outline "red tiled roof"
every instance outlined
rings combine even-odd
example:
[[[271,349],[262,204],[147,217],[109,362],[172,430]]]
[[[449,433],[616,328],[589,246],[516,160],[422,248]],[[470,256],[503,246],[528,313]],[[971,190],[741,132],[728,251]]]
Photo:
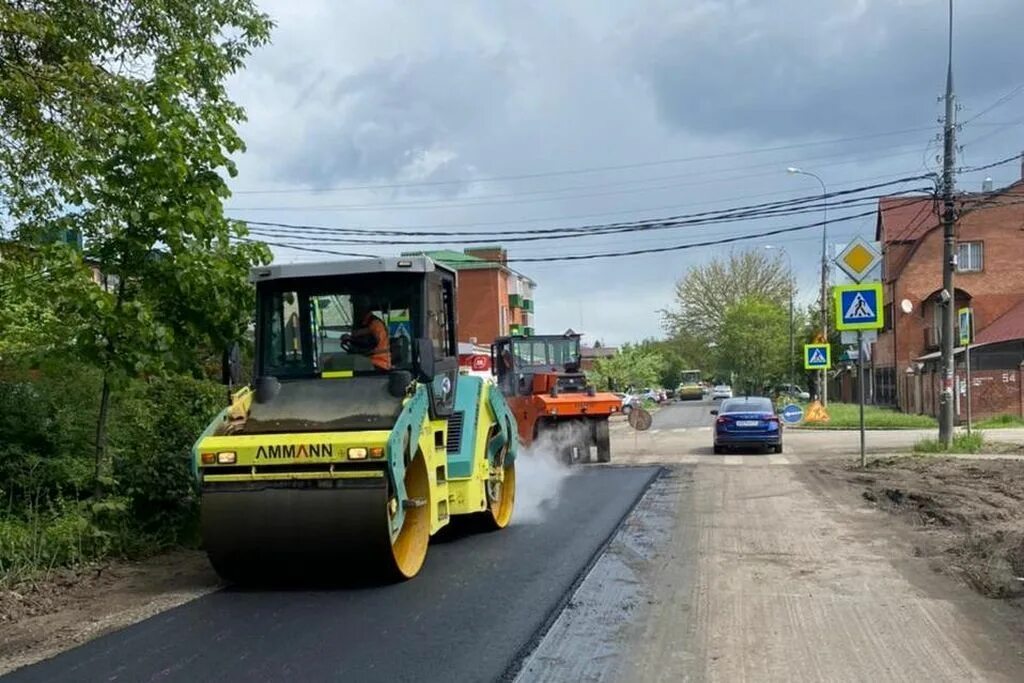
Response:
[[[940,225],[939,204],[935,199],[929,196],[891,196],[879,198],[876,228],[876,240],[888,244],[901,242],[908,243],[916,242]],[[969,211],[988,208],[996,208],[1001,205],[1000,196],[1010,200],[1005,205],[1018,204],[1017,198],[1024,194],[1024,179],[991,193],[958,193],[956,197],[960,210],[967,207]]]
[[[1020,339],[1024,339],[1024,299],[975,335],[974,345],[992,344]]]
[[[876,238],[883,243],[906,242],[916,242],[932,229],[939,225],[939,218],[936,212],[937,204],[933,197],[919,197],[895,196],[879,199],[879,214]]]

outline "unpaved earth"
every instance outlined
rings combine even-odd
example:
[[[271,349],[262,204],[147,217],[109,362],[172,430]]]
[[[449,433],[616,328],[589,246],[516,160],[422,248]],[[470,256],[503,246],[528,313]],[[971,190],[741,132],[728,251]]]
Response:
[[[115,562],[52,573],[47,577],[0,590],[0,675],[54,655],[73,646],[136,622],[217,589],[221,584],[209,566],[204,554],[197,551],[178,550],[139,562]]]
[[[928,457],[872,459],[864,471],[850,464],[830,463],[819,471],[850,484],[866,501],[897,516],[915,529],[914,554],[928,559],[932,569],[960,578],[986,597],[1002,599],[1024,610],[1024,461],[995,459],[973,460]]]
[[[640,435],[617,428],[613,433],[613,461],[619,465],[662,463],[668,471],[648,491],[520,671],[518,681],[819,681],[1024,681],[1024,613],[1018,606],[1013,548],[1019,547],[1021,462],[1017,458],[881,458],[868,471],[856,471],[856,434],[787,434],[784,455],[712,455],[709,428],[680,422]],[[900,448],[907,436],[876,433],[869,436],[873,448]]]

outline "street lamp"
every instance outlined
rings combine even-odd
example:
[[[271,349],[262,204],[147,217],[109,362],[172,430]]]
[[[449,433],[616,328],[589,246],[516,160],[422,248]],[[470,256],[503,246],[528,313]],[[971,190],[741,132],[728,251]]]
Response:
[[[827,223],[828,219],[827,208],[828,191],[824,182],[818,175],[793,167],[788,167],[786,172],[792,175],[803,175],[811,177],[817,180],[821,187],[822,191],[823,211],[821,263],[821,290],[820,294],[821,302],[822,331],[825,343],[828,341],[828,319],[827,286],[828,273],[827,258]],[[827,383],[827,370],[822,370],[820,397],[823,405],[827,405],[828,396]]]
[[[777,250],[784,254],[788,262],[789,274],[789,342],[790,350],[788,362],[790,392],[794,391],[795,381],[794,360],[795,356],[794,333],[794,292],[793,271],[791,258],[788,252],[784,246],[765,245],[765,250]]]

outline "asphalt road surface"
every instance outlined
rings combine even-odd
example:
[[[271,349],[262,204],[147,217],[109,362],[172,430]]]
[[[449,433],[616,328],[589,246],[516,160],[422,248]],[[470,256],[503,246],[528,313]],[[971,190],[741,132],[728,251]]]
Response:
[[[277,681],[281,680],[408,681],[421,680],[495,681],[511,673],[567,599],[569,593],[659,470],[651,467],[613,468],[586,466],[565,482],[562,495],[543,523],[514,525],[501,532],[463,536],[432,544],[424,570],[414,580],[394,585],[328,590],[256,591],[225,589],[8,675],[6,681]]]
[[[709,411],[719,405],[722,401],[714,401],[707,399],[702,400],[680,401],[673,402],[665,405],[653,415],[652,429],[668,429],[706,427],[711,425],[712,418]]]

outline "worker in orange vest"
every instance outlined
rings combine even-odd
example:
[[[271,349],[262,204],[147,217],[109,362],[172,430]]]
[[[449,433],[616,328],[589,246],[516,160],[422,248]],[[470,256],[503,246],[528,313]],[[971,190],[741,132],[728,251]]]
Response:
[[[377,370],[386,371],[391,370],[391,359],[389,335],[387,328],[383,321],[373,313],[369,298],[356,296],[352,298],[353,308],[353,319],[358,322],[359,327],[354,329],[351,334],[343,337],[352,352],[366,355]]]

